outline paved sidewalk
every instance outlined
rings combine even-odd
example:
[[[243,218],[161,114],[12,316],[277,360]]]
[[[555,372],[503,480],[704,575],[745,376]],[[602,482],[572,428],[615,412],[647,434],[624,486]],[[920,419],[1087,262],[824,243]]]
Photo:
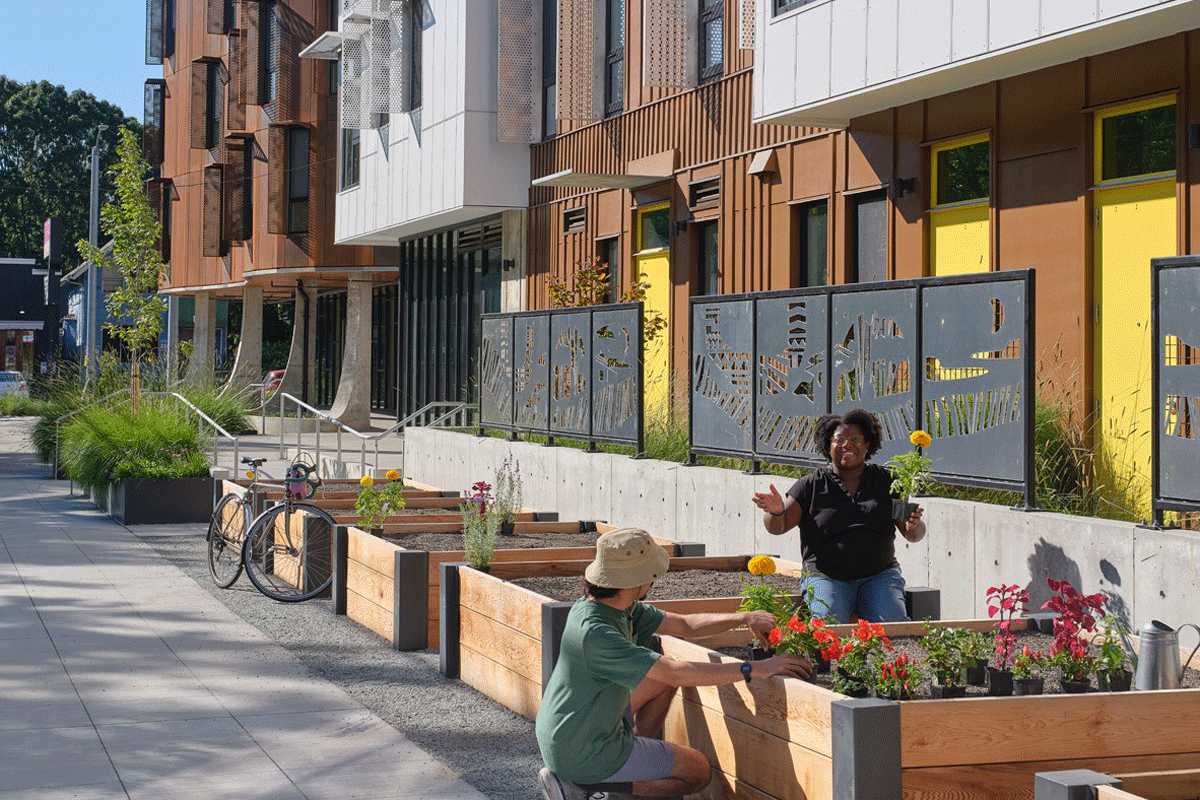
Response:
[[[6,515],[0,531],[0,800],[132,798],[210,799],[429,798],[433,800],[472,800],[485,797],[334,684],[314,677],[294,656],[240,618],[134,534],[67,493],[14,435],[14,421],[0,421],[0,504]]]

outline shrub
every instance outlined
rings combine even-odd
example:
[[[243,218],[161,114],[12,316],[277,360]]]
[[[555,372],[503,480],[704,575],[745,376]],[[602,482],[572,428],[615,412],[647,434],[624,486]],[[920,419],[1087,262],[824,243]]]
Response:
[[[0,397],[0,416],[39,416],[46,405],[44,401],[11,394]]]

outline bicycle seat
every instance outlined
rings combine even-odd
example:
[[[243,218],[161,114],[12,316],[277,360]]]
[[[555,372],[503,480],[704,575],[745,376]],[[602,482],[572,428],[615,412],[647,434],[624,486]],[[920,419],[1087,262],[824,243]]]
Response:
[[[256,467],[260,466],[268,460],[264,458],[259,458],[255,459],[246,457],[241,458],[241,463],[249,465]]]

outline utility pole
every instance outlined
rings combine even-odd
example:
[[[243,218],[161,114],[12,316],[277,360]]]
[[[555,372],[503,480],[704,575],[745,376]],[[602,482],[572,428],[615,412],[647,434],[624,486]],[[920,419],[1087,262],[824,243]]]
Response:
[[[84,351],[85,380],[95,377],[98,368],[99,348],[97,341],[99,330],[98,316],[100,307],[99,296],[102,292],[102,265],[94,263],[89,266],[87,274],[87,288],[86,339]],[[89,243],[95,248],[99,248],[99,172],[100,134],[109,127],[101,122],[97,127],[94,143],[91,152],[91,181],[89,223]]]

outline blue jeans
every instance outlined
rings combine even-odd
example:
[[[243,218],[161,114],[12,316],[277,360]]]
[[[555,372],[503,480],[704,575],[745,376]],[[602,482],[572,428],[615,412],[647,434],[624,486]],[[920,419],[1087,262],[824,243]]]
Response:
[[[806,573],[805,584],[814,588],[812,611],[816,616],[834,616],[840,623],[848,623],[853,615],[871,622],[892,622],[908,620],[905,603],[905,583],[899,567],[893,566],[873,575],[858,579],[844,581],[831,578],[819,572]]]

